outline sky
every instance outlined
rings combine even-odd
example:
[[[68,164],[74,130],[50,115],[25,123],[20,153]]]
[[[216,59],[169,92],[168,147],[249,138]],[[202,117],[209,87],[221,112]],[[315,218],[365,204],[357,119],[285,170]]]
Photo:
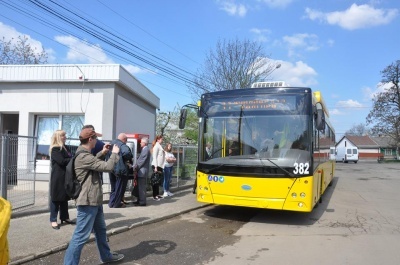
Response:
[[[371,109],[373,96],[385,88],[380,83],[382,70],[400,58],[400,0],[349,1],[345,0],[174,0],[167,1],[103,0],[18,0],[12,1],[0,0],[0,36],[7,40],[14,40],[20,36],[26,36],[31,46],[41,50],[42,46],[49,56],[48,64],[93,64],[114,63],[121,64],[136,78],[160,98],[160,112],[166,112],[195,101],[186,85],[203,66],[207,53],[215,48],[218,41],[239,39],[259,42],[272,63],[279,63],[281,67],[273,71],[268,80],[282,80],[293,86],[305,86],[321,92],[329,111],[329,118],[336,132],[338,141],[353,126],[366,123],[366,118]]]

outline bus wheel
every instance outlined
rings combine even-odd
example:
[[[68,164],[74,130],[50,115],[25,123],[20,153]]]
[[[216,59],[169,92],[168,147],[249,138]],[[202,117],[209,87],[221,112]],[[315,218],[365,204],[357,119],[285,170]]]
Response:
[[[319,200],[319,203],[322,203],[322,195]]]

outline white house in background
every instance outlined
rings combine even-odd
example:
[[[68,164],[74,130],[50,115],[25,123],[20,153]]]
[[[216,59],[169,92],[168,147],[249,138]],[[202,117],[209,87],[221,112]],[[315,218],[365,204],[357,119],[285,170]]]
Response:
[[[156,111],[160,106],[160,99],[119,64],[90,64],[88,65],[0,65],[0,133],[4,133],[38,137],[36,159],[38,163],[37,173],[48,173],[49,165],[48,149],[51,135],[57,129],[62,129],[66,131],[69,138],[77,138],[81,129],[84,124],[92,124],[98,132],[103,134],[102,139],[109,140],[114,139],[120,132],[147,134],[154,140],[156,120]]]

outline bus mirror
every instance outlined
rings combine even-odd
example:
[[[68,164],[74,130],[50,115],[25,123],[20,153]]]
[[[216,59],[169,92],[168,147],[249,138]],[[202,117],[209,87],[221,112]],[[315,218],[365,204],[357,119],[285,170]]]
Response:
[[[316,126],[319,131],[321,131],[325,130],[325,115],[323,109],[317,109],[316,122]]]
[[[181,109],[179,123],[179,129],[184,129],[185,127],[186,120],[187,114],[187,109],[185,108],[183,109]]]

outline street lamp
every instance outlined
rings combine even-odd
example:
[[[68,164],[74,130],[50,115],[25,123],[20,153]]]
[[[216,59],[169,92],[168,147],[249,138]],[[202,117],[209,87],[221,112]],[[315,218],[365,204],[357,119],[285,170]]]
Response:
[[[270,74],[277,69],[281,67],[281,63],[278,63],[275,67],[271,72]]]

